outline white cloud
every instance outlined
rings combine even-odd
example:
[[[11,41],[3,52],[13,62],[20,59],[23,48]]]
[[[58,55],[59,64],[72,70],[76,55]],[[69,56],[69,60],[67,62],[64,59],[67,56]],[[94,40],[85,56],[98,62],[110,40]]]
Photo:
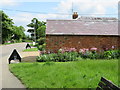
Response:
[[[15,0],[1,0],[0,2],[0,6],[13,6],[18,5],[18,2]]]
[[[68,18],[68,15],[64,15],[54,14],[39,14],[25,13],[15,13],[17,14],[13,16],[9,16],[12,20],[13,18],[13,23],[14,21],[15,25],[20,26],[20,25],[24,27],[26,31],[27,30],[30,28],[26,26],[28,25],[28,24],[32,22],[30,21],[34,18],[36,18],[41,21],[46,21],[46,19],[64,19]],[[26,34],[28,34],[27,31]]]
[[[68,15],[64,15],[54,14],[39,14],[25,13],[17,13],[16,15],[12,16],[9,17],[12,18],[15,23],[19,23],[27,25],[29,23],[30,23],[33,18],[36,18],[41,21],[46,21],[46,19],[64,19],[68,18]]]
[[[114,8],[116,11],[114,12],[110,12],[112,13],[116,13],[117,12],[118,8],[118,1],[120,0],[74,0],[76,1],[70,0],[64,0],[66,1],[62,1],[58,6],[59,7],[54,8],[59,12],[66,13],[70,13],[71,12],[72,14],[72,2],[73,4],[73,10],[78,12],[80,14],[88,14],[86,13],[91,14],[96,14],[94,13],[99,14],[106,14],[109,9],[110,8]]]

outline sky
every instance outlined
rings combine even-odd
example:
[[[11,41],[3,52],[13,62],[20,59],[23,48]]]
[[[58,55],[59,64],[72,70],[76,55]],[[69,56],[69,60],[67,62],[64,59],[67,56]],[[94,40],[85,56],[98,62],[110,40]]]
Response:
[[[0,0],[0,10],[3,10],[9,17],[9,18],[13,19],[14,25],[19,26],[23,26],[26,30],[26,32],[28,28],[27,25],[31,22],[32,18],[36,18],[41,21],[46,21],[48,19],[72,19],[72,14],[73,12],[77,12],[79,14],[79,18],[81,16],[88,16],[105,17],[118,17],[118,1],[120,0]],[[27,31],[26,34],[28,34]]]

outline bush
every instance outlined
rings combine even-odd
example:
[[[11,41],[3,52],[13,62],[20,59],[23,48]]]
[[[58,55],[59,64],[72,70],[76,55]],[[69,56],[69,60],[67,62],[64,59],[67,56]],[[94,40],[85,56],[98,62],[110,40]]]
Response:
[[[37,61],[40,62],[46,62],[49,61],[47,62],[51,61],[55,61],[57,56],[58,55],[53,53],[51,54],[44,54],[37,57]]]
[[[46,61],[50,62],[48,61],[61,62],[76,61],[80,59],[78,58],[91,59],[116,59],[120,58],[120,50],[114,50],[106,51],[99,53],[101,52],[97,53],[96,51],[92,52],[94,51],[90,51],[87,49],[83,49],[86,51],[81,50],[79,53],[74,51],[68,52],[68,51],[64,49],[65,50],[61,49],[57,52],[59,53],[56,53],[44,54],[37,57],[37,61],[40,62],[48,62]]]
[[[67,52],[63,53],[58,53],[58,61],[61,62],[74,61],[76,61],[76,59],[78,55],[78,53],[76,52]]]
[[[30,45],[30,46],[34,47],[38,47],[40,45],[37,43],[36,42],[34,46],[32,42]]]
[[[103,55],[104,54],[95,52],[91,51],[93,52],[87,51],[86,53],[82,54],[80,54],[81,57],[85,59],[89,58],[90,59],[102,59],[103,57]]]
[[[85,59],[87,58],[92,59],[116,59],[120,58],[120,50],[108,50],[110,51],[106,51],[99,53],[95,52],[87,51],[84,53],[80,53],[80,56]]]
[[[120,50],[111,50],[109,51],[105,51],[104,54],[104,58],[109,59],[115,59],[116,57],[116,59],[120,58]]]
[[[45,50],[46,44],[45,43],[42,45],[37,45],[38,50],[43,51]]]
[[[44,54],[42,55],[37,57],[37,61],[40,62],[52,61],[57,62],[63,62],[72,61],[76,61],[78,56],[78,53],[76,52],[66,52],[64,53],[58,53]]]
[[[37,41],[39,45],[43,45],[44,44],[46,39],[45,38],[41,38],[37,40]]]

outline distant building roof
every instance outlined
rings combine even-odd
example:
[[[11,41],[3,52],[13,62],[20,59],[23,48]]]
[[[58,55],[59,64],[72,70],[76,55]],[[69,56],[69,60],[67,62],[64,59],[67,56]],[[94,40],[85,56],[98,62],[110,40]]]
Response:
[[[101,18],[103,19],[98,18],[94,19],[95,18],[91,19],[93,18],[89,19],[84,19],[84,21],[82,17],[82,19],[80,18],[76,19],[78,20],[47,20],[47,24],[46,33],[48,35],[120,35],[120,33],[118,33],[118,24],[117,19],[113,18],[111,19],[107,19]]]

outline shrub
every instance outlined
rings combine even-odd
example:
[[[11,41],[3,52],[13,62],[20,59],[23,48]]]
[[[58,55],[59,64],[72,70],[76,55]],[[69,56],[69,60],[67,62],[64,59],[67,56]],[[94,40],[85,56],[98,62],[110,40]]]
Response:
[[[86,59],[87,58],[90,56],[91,52],[87,51],[86,52],[83,48],[83,51],[82,49],[80,53],[80,50],[79,53],[81,57]]]
[[[90,48],[90,50],[92,53],[96,53],[97,52],[97,48]]]
[[[105,51],[104,54],[104,58],[109,59],[113,59],[118,58],[116,59],[120,58],[120,50],[112,50],[108,51]]]
[[[45,54],[38,56],[36,60],[39,62],[44,62],[51,61],[55,61],[57,59],[55,59],[57,56],[58,55],[53,53],[51,54]]]
[[[84,49],[80,49],[79,52],[79,53],[81,57],[87,59],[85,58],[96,59],[100,56],[99,55],[97,52],[97,48],[92,48],[88,49],[86,48],[82,48]]]
[[[96,51],[92,52],[94,51],[88,51],[80,50],[83,51],[79,53],[81,57],[87,59],[85,58],[94,59],[116,59],[120,58],[120,50],[111,50],[97,53]]]
[[[76,61],[78,56],[78,53],[76,52],[67,52],[63,53],[58,53],[44,54],[37,57],[37,61],[40,62],[52,61],[57,62],[63,62],[72,61]]]
[[[45,50],[46,44],[45,43],[42,45],[37,45],[38,50],[43,51]]]
[[[58,61],[61,62],[72,61],[76,61],[76,59],[78,55],[78,53],[76,52],[67,52],[63,53],[58,53]]]
[[[42,45],[39,45],[37,46],[38,50],[43,51],[44,50]]]
[[[88,49],[84,48],[79,50],[79,52],[76,52],[75,48],[69,49],[71,48],[65,48],[63,49],[59,49],[58,53],[54,53],[44,54],[44,53],[37,57],[37,61],[40,62],[48,62],[46,61],[50,62],[48,61],[60,62],[75,61],[79,60],[79,58],[81,58],[88,59],[86,58],[91,59],[116,59],[120,58],[120,50],[112,50],[101,52],[98,53],[97,50],[97,48]]]
[[[45,38],[41,38],[37,40],[37,41],[39,45],[43,45],[44,44],[46,39]]]
[[[30,46],[35,47],[39,46],[38,45],[38,42],[37,44],[36,42],[34,46],[32,42],[30,45]]]

